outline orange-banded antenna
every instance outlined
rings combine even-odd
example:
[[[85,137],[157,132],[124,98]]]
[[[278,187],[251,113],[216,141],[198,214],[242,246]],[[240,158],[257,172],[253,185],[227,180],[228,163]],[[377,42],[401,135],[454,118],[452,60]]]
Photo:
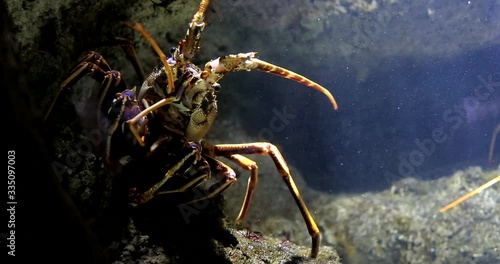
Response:
[[[168,82],[167,94],[171,94],[175,90],[172,70],[170,66],[167,62],[166,57],[162,50],[161,50],[156,42],[147,31],[143,28],[141,24],[137,23],[126,23],[126,25],[137,31],[142,34],[144,38],[148,41],[158,55],[163,65],[167,76]]]
[[[441,214],[442,213],[454,207],[473,196],[478,193],[494,184],[499,181],[500,181],[500,175],[499,175],[494,178],[476,189],[470,192],[456,200],[447,205],[440,209]]]
[[[338,110],[338,105],[335,99],[331,93],[327,89],[315,82],[301,75],[294,72],[272,64],[263,61],[256,58],[252,58],[251,60],[255,65],[255,69],[276,75],[284,78],[289,79],[307,86],[316,90],[327,96],[327,97],[333,106],[335,110]]]

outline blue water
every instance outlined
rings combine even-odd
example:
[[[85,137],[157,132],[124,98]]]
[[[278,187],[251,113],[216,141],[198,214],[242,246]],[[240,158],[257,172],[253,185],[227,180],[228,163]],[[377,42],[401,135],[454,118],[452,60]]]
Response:
[[[470,165],[482,166],[486,168],[498,166],[498,151],[493,165],[488,163],[488,153],[494,127],[500,122],[500,45],[485,49],[469,52],[450,58],[433,58],[419,62],[404,58],[386,58],[380,66],[383,70],[372,69],[370,76],[365,82],[357,84],[356,91],[360,92],[353,97],[351,92],[339,89],[338,97],[342,98],[340,114],[323,114],[323,118],[332,115],[334,120],[322,121],[316,131],[332,136],[320,138],[317,143],[318,152],[325,152],[329,154],[318,156],[319,166],[311,166],[305,170],[324,177],[315,182],[316,177],[311,177],[313,187],[342,192],[371,190],[390,186],[394,179],[386,177],[388,173],[398,178],[410,176],[429,180]],[[337,87],[352,87],[352,78],[341,78]],[[320,172],[328,167],[333,175],[325,175]],[[341,72],[337,76],[350,76]],[[374,100],[382,103],[374,105]],[[439,173],[433,171],[439,169]]]

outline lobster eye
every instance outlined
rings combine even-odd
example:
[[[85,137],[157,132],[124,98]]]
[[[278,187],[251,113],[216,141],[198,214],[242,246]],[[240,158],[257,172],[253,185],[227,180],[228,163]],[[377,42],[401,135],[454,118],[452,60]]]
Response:
[[[218,83],[214,83],[212,86],[216,92],[220,91],[221,87],[222,86]]]
[[[171,47],[170,49],[170,53],[173,55],[177,49],[175,48],[177,47]]]

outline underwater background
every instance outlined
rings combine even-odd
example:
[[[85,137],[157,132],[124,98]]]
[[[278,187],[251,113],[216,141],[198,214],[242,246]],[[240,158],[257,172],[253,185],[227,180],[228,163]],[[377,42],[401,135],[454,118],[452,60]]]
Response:
[[[339,109],[335,111],[324,95],[295,82],[260,72],[234,72],[222,79],[218,100],[219,115],[206,139],[214,143],[271,142],[279,148],[292,170],[292,174],[306,203],[321,228],[323,257],[317,263],[335,263],[337,251],[342,263],[500,263],[500,206],[499,183],[495,184],[449,211],[439,213],[440,208],[500,175],[500,138],[495,141],[500,121],[500,3],[496,1],[447,1],[347,0],[321,1],[280,0],[262,1],[220,0],[211,2],[199,52],[193,62],[201,66],[218,56],[255,51],[258,58],[301,74],[327,88],[339,103]],[[196,10],[199,1],[32,1],[6,0],[6,7],[12,26],[6,33],[6,40],[23,66],[33,103],[33,114],[39,118],[51,102],[60,82],[82,54],[97,48],[113,68],[121,72],[130,86],[139,85],[134,70],[120,49],[101,45],[115,36],[130,38],[147,74],[157,65],[157,56],[143,38],[122,26],[121,21],[132,20],[141,22],[165,52],[184,36],[189,21]],[[307,255],[310,239],[300,213],[269,157],[251,156],[259,165],[259,184],[246,221],[247,228],[259,234],[305,246]],[[101,191],[96,157],[87,157],[58,178],[74,199],[84,216],[92,219],[101,212],[106,195],[95,195]],[[85,127],[85,103],[90,96],[84,87],[96,87],[92,81],[85,81],[66,96],[58,114],[58,132],[50,135],[46,145],[55,146],[49,163],[68,154],[67,146],[81,141],[77,119]],[[110,238],[114,263],[180,263],[192,256],[183,255],[175,262],[168,257],[171,252],[146,239],[148,231],[129,228],[126,239]],[[241,179],[224,193],[225,217],[232,220],[239,212],[249,172],[235,168]],[[294,257],[245,256],[254,262],[239,260],[227,252],[231,263],[282,263]],[[299,262],[316,263],[312,260],[294,260]],[[251,252],[249,246],[241,250]]]
[[[240,118],[249,134],[254,134],[284,147],[293,146],[287,154],[289,160],[309,175],[307,179],[311,186],[322,191],[342,192],[363,191],[387,188],[394,177],[402,178],[415,175],[424,180],[431,180],[472,164],[495,169],[498,165],[498,152],[495,165],[488,161],[489,148],[494,130],[500,119],[500,100],[497,88],[499,77],[499,27],[498,2],[488,1],[479,3],[456,1],[448,4],[423,1],[345,1],[315,1],[299,4],[287,11],[281,9],[279,3],[270,1],[265,8],[244,5],[242,13],[233,22],[247,26],[238,46],[228,45],[229,52],[257,50],[259,57],[287,67],[308,77],[329,88],[339,103],[339,111],[333,111],[323,96],[291,82],[262,74],[240,74],[222,87],[227,90],[239,89],[237,95],[227,100],[221,92],[221,115],[235,111],[235,104],[245,110]],[[262,115],[268,114],[270,120],[274,109],[283,112],[285,108],[291,117],[284,130],[268,135],[269,122],[262,122]],[[215,42],[222,42],[218,34],[231,34],[214,26]],[[441,134],[442,140],[439,144],[433,140],[433,131]],[[246,114],[256,112],[269,105],[269,110],[258,115]],[[269,36],[261,40],[254,40],[260,35]],[[237,99],[242,95],[246,100]]]

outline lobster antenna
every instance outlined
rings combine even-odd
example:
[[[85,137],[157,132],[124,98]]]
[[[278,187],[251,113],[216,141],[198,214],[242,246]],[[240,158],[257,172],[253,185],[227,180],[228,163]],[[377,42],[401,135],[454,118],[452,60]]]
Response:
[[[164,66],[165,72],[167,76],[168,81],[167,94],[171,94],[175,89],[174,85],[173,74],[172,70],[170,66],[167,62],[166,57],[165,55],[156,42],[147,31],[143,28],[141,24],[137,23],[126,23],[127,25],[128,26],[142,34],[145,39],[149,42],[155,51],[158,55],[160,59],[160,60]]]
[[[442,213],[454,207],[473,196],[478,193],[494,184],[499,181],[500,181],[500,175],[498,175],[498,176],[489,181],[476,189],[470,192],[456,200],[447,205],[440,209],[441,214]]]

